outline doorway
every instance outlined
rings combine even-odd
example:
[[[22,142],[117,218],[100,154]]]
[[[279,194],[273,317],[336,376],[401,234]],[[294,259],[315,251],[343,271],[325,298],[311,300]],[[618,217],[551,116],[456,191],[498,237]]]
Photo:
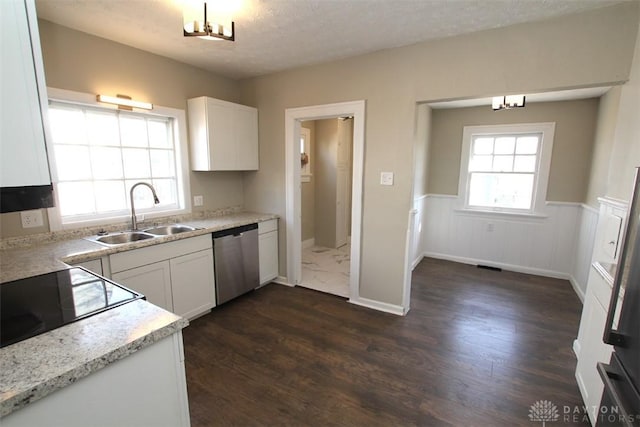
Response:
[[[352,171],[350,175],[351,198],[350,219],[351,228],[350,267],[348,295],[350,302],[357,302],[359,298],[359,286],[361,239],[363,171],[364,161],[364,123],[365,101],[355,101],[342,103],[287,109],[285,113],[286,155],[286,215],[287,257],[287,282],[292,285],[300,285],[302,277],[302,244],[301,175],[300,171],[301,165],[300,139],[303,121],[308,121],[343,117],[347,116],[352,117],[353,139]]]
[[[346,298],[349,297],[351,224],[353,124],[353,117],[346,117],[302,121],[300,144],[301,159],[302,271],[300,286]]]

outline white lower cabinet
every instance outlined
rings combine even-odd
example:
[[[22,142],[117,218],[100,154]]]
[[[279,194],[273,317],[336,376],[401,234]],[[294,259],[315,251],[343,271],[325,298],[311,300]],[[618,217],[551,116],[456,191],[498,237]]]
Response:
[[[278,233],[277,220],[273,219],[259,223],[259,266],[260,284],[262,285],[276,278],[279,272],[278,259]]]
[[[172,291],[172,287],[169,261],[162,261],[112,274],[112,280],[145,295],[148,302],[165,309],[173,312]]]
[[[190,424],[182,339],[182,333],[178,332],[105,367],[1,419],[2,427],[64,426],[73,427],[153,426],[158,427],[188,427]]]
[[[91,260],[79,263],[76,263],[75,266],[78,266],[83,267],[88,270],[99,275],[104,275],[103,272],[103,268],[101,259],[93,259],[95,260]]]
[[[112,279],[121,284],[145,295],[149,302],[181,316],[191,319],[215,307],[215,278],[211,234],[205,235],[118,253],[110,256]]]
[[[169,262],[170,266],[173,307],[173,312],[187,318],[191,318],[208,310],[215,306],[215,292],[213,284],[215,283],[213,251],[209,250],[205,250],[171,259]]]

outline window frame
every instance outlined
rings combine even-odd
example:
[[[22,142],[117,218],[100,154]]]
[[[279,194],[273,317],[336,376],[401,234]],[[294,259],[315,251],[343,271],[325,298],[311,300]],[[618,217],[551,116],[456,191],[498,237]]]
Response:
[[[136,209],[137,215],[147,218],[155,218],[192,213],[189,171],[188,148],[186,121],[186,114],[184,110],[155,105],[152,111],[133,109],[147,116],[156,116],[172,120],[173,135],[175,145],[174,152],[176,160],[177,196],[179,209],[159,210],[153,208],[145,209]],[[59,181],[55,164],[54,145],[52,139],[48,138],[46,143],[56,203],[54,207],[48,209],[49,224],[51,231],[56,231],[103,225],[122,223],[130,221],[130,213],[126,215],[100,216],[95,218],[63,223],[62,217],[60,213],[57,186]],[[106,110],[118,110],[117,106],[98,102],[95,95],[91,94],[54,88],[47,88],[48,100],[60,103],[73,104]]]
[[[555,122],[544,122],[540,123],[527,123],[469,126],[464,126],[463,133],[458,190],[458,202],[461,210],[469,212],[492,213],[496,214],[542,216],[545,209],[549,175],[555,130]],[[541,133],[540,145],[536,161],[536,168],[534,175],[531,209],[525,209],[477,206],[469,205],[470,178],[471,174],[469,170],[473,138],[478,136],[489,135],[493,136],[503,135],[532,134]]]

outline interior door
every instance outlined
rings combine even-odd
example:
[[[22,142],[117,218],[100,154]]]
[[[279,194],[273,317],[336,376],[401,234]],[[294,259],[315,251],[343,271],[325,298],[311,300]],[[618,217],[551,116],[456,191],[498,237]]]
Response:
[[[346,244],[348,240],[349,230],[349,226],[351,219],[350,211],[351,179],[351,157],[352,131],[351,120],[338,119],[338,140],[337,151],[336,174],[336,247],[338,248]]]
[[[339,248],[347,243],[347,237],[348,233],[347,228],[347,221],[350,219],[348,213],[347,193],[348,189],[348,172],[338,167],[336,178],[336,183],[337,187],[336,192],[336,248]]]

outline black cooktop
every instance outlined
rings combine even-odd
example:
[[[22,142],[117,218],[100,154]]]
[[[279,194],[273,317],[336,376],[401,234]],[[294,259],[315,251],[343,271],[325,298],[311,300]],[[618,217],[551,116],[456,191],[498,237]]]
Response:
[[[0,284],[0,348],[32,337],[140,298],[144,296],[79,267],[74,267],[68,269]]]

